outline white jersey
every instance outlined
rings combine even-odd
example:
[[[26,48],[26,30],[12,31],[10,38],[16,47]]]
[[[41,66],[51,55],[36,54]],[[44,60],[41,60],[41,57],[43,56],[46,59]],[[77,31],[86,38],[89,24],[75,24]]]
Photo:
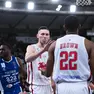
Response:
[[[4,94],[4,92],[2,91],[4,91],[0,80],[0,89],[1,93],[0,94]]]
[[[31,84],[32,78],[32,66],[31,62],[30,62],[26,64],[27,68],[27,80],[26,81],[30,84]]]
[[[39,69],[44,68],[46,68],[46,65],[48,57],[48,52],[45,52],[41,54],[38,58],[33,61],[32,61],[31,65],[32,63],[32,84],[37,85],[50,85],[49,78],[48,78],[41,74],[41,70]],[[35,44],[31,46],[35,48],[34,49],[37,51],[35,52],[39,52],[42,50]]]
[[[54,69],[53,74],[53,78],[55,81],[56,82],[76,82],[87,81],[90,76],[90,68],[88,62],[88,54],[85,47],[85,43],[84,42],[85,38],[78,35],[72,34],[68,35],[65,35],[64,37],[57,39],[56,44],[54,55],[55,55]]]
[[[32,64],[33,63],[29,62],[25,65],[27,65],[27,79],[26,80],[29,85],[28,89],[29,87],[29,91],[32,91],[32,84],[31,86],[32,82]]]

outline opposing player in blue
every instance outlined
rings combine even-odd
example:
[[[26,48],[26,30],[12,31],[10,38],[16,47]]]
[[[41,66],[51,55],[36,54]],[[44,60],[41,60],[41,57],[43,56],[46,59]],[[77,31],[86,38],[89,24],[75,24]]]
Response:
[[[24,76],[26,76],[22,63],[20,59],[14,56],[12,56],[11,51],[10,45],[4,42],[0,44],[0,58],[1,56],[0,61],[0,79],[4,92],[4,94],[20,94],[22,91],[20,84],[19,76],[19,72],[23,73]]]

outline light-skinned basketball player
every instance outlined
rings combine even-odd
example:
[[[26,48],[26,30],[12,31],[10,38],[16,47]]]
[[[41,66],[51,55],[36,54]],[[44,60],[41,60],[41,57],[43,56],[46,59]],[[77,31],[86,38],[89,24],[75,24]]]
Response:
[[[25,57],[25,61],[26,61],[28,65],[28,69],[31,70],[27,72],[30,72],[26,74],[28,74],[28,81],[30,78],[31,82],[31,85],[30,90],[32,94],[52,94],[52,90],[50,80],[50,78],[48,78],[41,74],[46,70],[46,65],[48,57],[48,52],[47,52],[49,47],[52,43],[53,41],[50,40],[50,32],[47,27],[43,26],[39,28],[37,36],[38,40],[38,43],[31,45],[27,46],[27,49]]]
[[[66,31],[66,35],[62,37],[57,39],[56,42],[52,43],[48,51],[48,55],[49,55],[47,63],[47,70],[46,75],[47,77],[51,76],[53,70],[53,78],[56,84],[56,88],[57,88],[56,94],[90,94],[90,91],[88,87],[88,83],[87,81],[91,74],[91,72],[93,77],[94,77],[94,43],[83,37],[78,35],[79,27],[79,21],[77,17],[75,16],[69,16],[65,18],[64,23],[64,27]],[[90,59],[90,61],[88,64],[88,59]],[[93,78],[93,83],[94,83],[94,79]],[[93,85],[93,84],[90,84],[90,86]],[[92,87],[93,89],[93,86]]]

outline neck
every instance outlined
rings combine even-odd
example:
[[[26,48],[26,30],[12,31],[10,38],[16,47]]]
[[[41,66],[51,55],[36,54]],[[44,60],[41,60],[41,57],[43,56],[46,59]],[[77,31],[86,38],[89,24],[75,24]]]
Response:
[[[11,59],[11,55],[7,55],[9,56],[4,57],[2,58],[6,61],[10,61]]]
[[[40,47],[38,48],[44,48],[45,44],[39,43],[36,44]]]
[[[78,30],[68,30],[67,29],[66,34],[78,34]]]

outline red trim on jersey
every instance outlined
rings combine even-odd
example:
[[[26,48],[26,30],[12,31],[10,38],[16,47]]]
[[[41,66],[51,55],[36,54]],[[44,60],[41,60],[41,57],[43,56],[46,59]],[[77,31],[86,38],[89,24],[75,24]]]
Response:
[[[32,75],[31,87],[31,90],[32,94],[34,94],[33,91],[33,66],[31,62]]]
[[[32,64],[28,64],[28,83],[30,79],[30,70],[31,66],[30,65]]]

